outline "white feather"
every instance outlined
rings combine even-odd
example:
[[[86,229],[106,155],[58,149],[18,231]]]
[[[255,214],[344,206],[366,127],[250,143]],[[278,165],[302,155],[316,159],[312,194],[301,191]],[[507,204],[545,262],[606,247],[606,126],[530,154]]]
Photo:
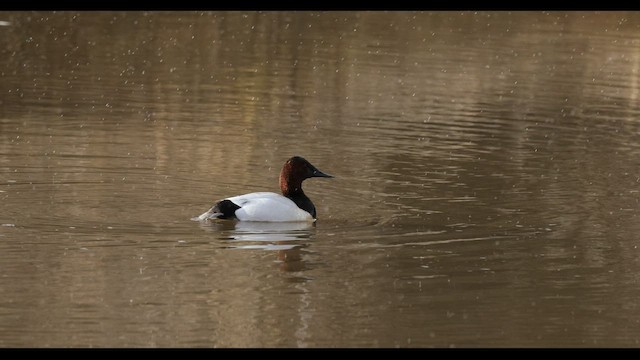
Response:
[[[232,202],[241,208],[235,211],[235,216],[241,221],[284,222],[311,222],[315,221],[309,213],[299,208],[293,201],[286,197],[272,192],[256,192],[245,194],[224,199]],[[210,210],[196,217],[192,220],[201,221],[217,217]]]
[[[231,201],[240,207],[235,213],[236,217],[242,221],[256,221],[281,222],[315,221],[308,212],[301,209],[290,199],[282,195],[271,192],[256,192],[233,197],[226,199]]]

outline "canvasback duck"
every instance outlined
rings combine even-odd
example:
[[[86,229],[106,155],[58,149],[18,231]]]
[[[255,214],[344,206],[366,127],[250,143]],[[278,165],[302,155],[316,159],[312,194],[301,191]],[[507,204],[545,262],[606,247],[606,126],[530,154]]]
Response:
[[[282,195],[271,192],[256,192],[227,198],[219,201],[208,211],[192,219],[198,221],[203,221],[211,219],[235,219],[241,221],[287,222],[309,221],[313,223],[316,219],[316,210],[312,202],[303,192],[302,183],[305,179],[316,177],[333,178],[328,174],[324,173],[300,156],[294,156],[286,161],[280,173],[279,179]]]

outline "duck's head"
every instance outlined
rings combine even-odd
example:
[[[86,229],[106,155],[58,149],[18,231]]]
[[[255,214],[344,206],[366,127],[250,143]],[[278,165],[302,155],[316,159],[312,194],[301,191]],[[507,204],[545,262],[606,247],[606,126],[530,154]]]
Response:
[[[280,174],[280,186],[282,191],[285,195],[292,192],[302,191],[301,188],[301,183],[306,179],[314,177],[319,177],[332,178],[334,177],[319,170],[305,159],[299,156],[293,156],[285,162]]]

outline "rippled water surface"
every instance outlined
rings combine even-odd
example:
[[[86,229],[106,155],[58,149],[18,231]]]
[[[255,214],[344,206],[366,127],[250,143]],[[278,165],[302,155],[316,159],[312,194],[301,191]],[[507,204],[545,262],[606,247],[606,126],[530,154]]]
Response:
[[[510,347],[639,346],[640,337],[640,101],[640,13],[279,12],[0,12],[0,347]],[[299,154],[336,178],[307,180],[304,188],[319,210],[317,225],[228,223],[203,224],[189,220],[220,198],[254,191],[278,191],[278,174],[286,158]]]

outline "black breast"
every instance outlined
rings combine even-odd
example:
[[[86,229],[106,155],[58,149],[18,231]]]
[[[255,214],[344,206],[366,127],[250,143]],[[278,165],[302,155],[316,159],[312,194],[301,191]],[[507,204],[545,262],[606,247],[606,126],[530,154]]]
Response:
[[[316,210],[314,205],[312,202],[303,192],[299,192],[290,197],[289,198],[301,209],[306,211],[311,215],[313,219],[316,219]]]

